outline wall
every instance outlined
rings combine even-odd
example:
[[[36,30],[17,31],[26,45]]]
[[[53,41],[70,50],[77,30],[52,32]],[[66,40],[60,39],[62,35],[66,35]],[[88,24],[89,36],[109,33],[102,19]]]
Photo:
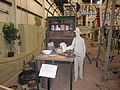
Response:
[[[20,24],[24,24],[20,27],[18,28],[22,29],[20,28],[25,28],[25,25],[26,25],[27,30],[24,30],[24,33],[22,33],[20,32],[21,35],[24,36],[25,31],[27,31],[31,34],[30,38],[31,37],[35,35],[31,35],[33,34],[37,35],[35,34],[39,32],[35,32],[34,34],[34,31],[36,31],[36,28],[34,28],[37,21],[35,19],[36,16],[38,20],[39,18],[39,22],[41,22],[41,27],[43,27],[43,32],[45,32],[45,20],[47,17],[48,16],[52,16],[52,15],[54,11],[55,8],[58,13],[59,11],[58,9],[57,11],[55,4],[53,6],[49,9],[50,6],[50,4],[54,3],[50,0],[2,0],[4,1],[0,1],[0,22],[12,22],[16,25],[17,29]],[[0,50],[4,52],[1,53],[5,53],[1,55],[3,57],[4,57],[7,55],[5,54],[7,52],[6,47],[5,50],[1,49]],[[36,45],[33,45],[31,48],[31,50],[27,50],[27,52],[32,50],[36,48]],[[18,52],[19,47],[18,49],[17,43],[16,41],[15,47]],[[0,32],[2,35],[2,25],[0,28],[1,28]],[[26,50],[23,50],[22,47],[20,51],[25,51],[26,53]],[[59,14],[55,12],[54,15],[58,15]],[[3,46],[0,47],[6,46],[6,44],[5,42]],[[2,44],[4,40],[0,40],[1,42]],[[27,36],[25,36],[26,38],[29,36],[26,34]],[[32,26],[28,27],[30,26],[28,25],[34,25]],[[34,38],[38,38],[40,37],[36,37]],[[49,10],[49,11],[48,13],[48,8]],[[31,41],[33,39],[32,37]],[[24,42],[26,41],[21,41]],[[26,44],[27,46],[27,41]],[[45,36],[44,34],[43,36]],[[25,47],[27,47],[26,45]]]
[[[23,52],[30,52],[37,48],[41,47],[42,42],[43,44],[44,36],[44,32],[43,27],[34,26],[34,25],[21,24],[18,26],[20,31],[19,31],[21,35],[22,46],[21,44],[20,49],[20,51]]]
[[[4,24],[5,23],[0,23],[0,57],[1,57],[5,56],[3,57],[7,56],[8,48],[7,42],[5,41],[3,36],[2,33],[2,27]]]
[[[38,55],[40,52],[45,46],[44,42],[45,36],[45,29],[46,31],[45,22],[45,18],[46,20],[47,16],[52,16],[53,11],[54,11],[55,5],[48,11],[49,6],[50,6],[46,0],[0,0],[0,73],[1,71],[0,78],[0,84],[2,84],[7,80],[13,76],[21,70],[23,66],[23,61],[29,61],[32,57],[33,53],[34,55]],[[21,38],[22,44],[19,48],[16,40],[15,47],[17,49],[15,57],[11,57],[11,58],[6,57],[7,55],[8,50],[8,46],[6,42],[3,37],[2,28],[3,24],[9,22],[13,22],[19,30],[19,34],[20,33],[22,37]],[[38,22],[39,20],[39,25],[37,24],[36,23],[35,17],[37,17]],[[53,3],[49,0],[48,0],[50,4]],[[55,12],[55,15],[57,15],[59,14]],[[18,53],[18,51],[19,49],[20,53]],[[58,12],[60,11],[58,10],[57,10]],[[47,14],[48,12],[48,15]]]
[[[2,57],[2,55],[5,55],[7,53],[7,49],[8,47],[4,40],[3,41],[3,37],[1,37],[0,38],[2,38],[2,40],[0,39],[1,40],[0,43],[0,50],[2,51],[0,51],[2,54],[0,54],[1,55],[0,58],[0,73],[1,71],[0,78],[0,84],[2,84],[10,78],[16,74],[23,69],[23,64],[24,60],[26,62],[28,62],[30,59],[31,61],[32,55],[36,55],[35,56],[39,54],[44,47],[44,32],[43,27],[34,26],[34,25],[23,24],[19,24],[19,26],[18,26],[20,31],[19,31],[22,37],[21,39],[22,41],[22,46],[21,44],[20,49],[21,53],[20,54],[16,54],[15,57],[7,58],[9,57]],[[0,26],[4,24],[5,23],[0,23]]]

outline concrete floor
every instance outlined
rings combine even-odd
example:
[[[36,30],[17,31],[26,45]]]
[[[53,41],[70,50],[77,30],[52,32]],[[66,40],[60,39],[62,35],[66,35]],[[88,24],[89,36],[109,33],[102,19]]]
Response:
[[[74,80],[74,70],[73,73],[73,90],[120,90],[120,87],[119,86],[114,79],[108,79],[107,81],[103,81],[101,78],[104,73],[103,74],[103,69],[101,65],[101,63],[97,69],[95,65],[96,64],[95,61],[94,62],[93,60],[91,65],[86,57],[85,59],[84,68],[84,79],[80,80],[79,78],[75,83]],[[59,68],[57,75],[57,77],[56,78],[52,80],[52,85],[50,90],[70,90],[70,85],[69,81],[70,79],[69,77],[70,73],[69,68],[69,64],[58,64]],[[87,51],[88,52],[90,57],[92,60],[96,57],[97,53],[97,46],[93,47],[92,48],[89,44],[92,42],[90,41],[86,41]],[[102,54],[100,58],[100,63],[103,62],[103,58],[105,57],[105,54]],[[41,87],[41,84],[40,86],[40,90],[48,90],[46,89]],[[19,89],[17,90],[21,90],[23,89]],[[103,53],[105,53],[104,51]],[[9,82],[11,82],[10,80]],[[110,75],[111,77],[111,74]]]

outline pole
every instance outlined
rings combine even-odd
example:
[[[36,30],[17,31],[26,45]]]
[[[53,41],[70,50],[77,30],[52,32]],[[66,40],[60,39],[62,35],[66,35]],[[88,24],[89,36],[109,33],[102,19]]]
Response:
[[[115,8],[116,0],[112,0],[112,11],[110,24],[110,28],[108,36],[108,42],[107,46],[108,44],[107,48],[107,52],[105,60],[105,75],[107,72],[108,67],[110,60],[109,62],[110,51],[111,43],[112,35],[112,31],[115,19]]]
[[[72,90],[72,62],[70,62],[70,90]],[[74,61],[74,58],[73,59]]]
[[[104,17],[103,21],[102,26],[100,29],[100,39],[99,43],[98,52],[96,59],[96,67],[98,67],[98,61],[100,60],[98,60],[101,53],[101,50],[102,38],[103,35],[102,34],[104,29],[104,25],[106,17],[107,10],[108,6],[108,2],[109,0],[106,1],[106,6],[105,10]]]
[[[100,25],[102,28],[102,22],[103,24],[102,17],[102,2],[103,4],[102,0],[100,0]]]
[[[48,90],[50,90],[50,78],[48,78]]]

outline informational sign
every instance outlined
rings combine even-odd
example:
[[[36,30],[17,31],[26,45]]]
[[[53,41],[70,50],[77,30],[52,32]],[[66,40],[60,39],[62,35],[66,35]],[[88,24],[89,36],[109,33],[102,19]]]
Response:
[[[55,78],[56,76],[58,66],[56,65],[46,64],[42,64],[40,71],[39,76],[51,78]]]
[[[79,10],[81,13],[81,15],[96,15],[97,9],[98,7],[99,9],[99,5],[94,3],[80,3],[80,10]]]

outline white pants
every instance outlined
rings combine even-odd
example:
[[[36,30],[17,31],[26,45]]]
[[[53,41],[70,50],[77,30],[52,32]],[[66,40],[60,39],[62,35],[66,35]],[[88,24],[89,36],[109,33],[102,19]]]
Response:
[[[75,75],[75,80],[79,79],[78,78],[78,75],[80,79],[81,78],[82,80],[83,76],[83,66],[84,58],[79,56],[77,56],[75,57],[74,66],[74,75],[75,73],[74,77]]]

